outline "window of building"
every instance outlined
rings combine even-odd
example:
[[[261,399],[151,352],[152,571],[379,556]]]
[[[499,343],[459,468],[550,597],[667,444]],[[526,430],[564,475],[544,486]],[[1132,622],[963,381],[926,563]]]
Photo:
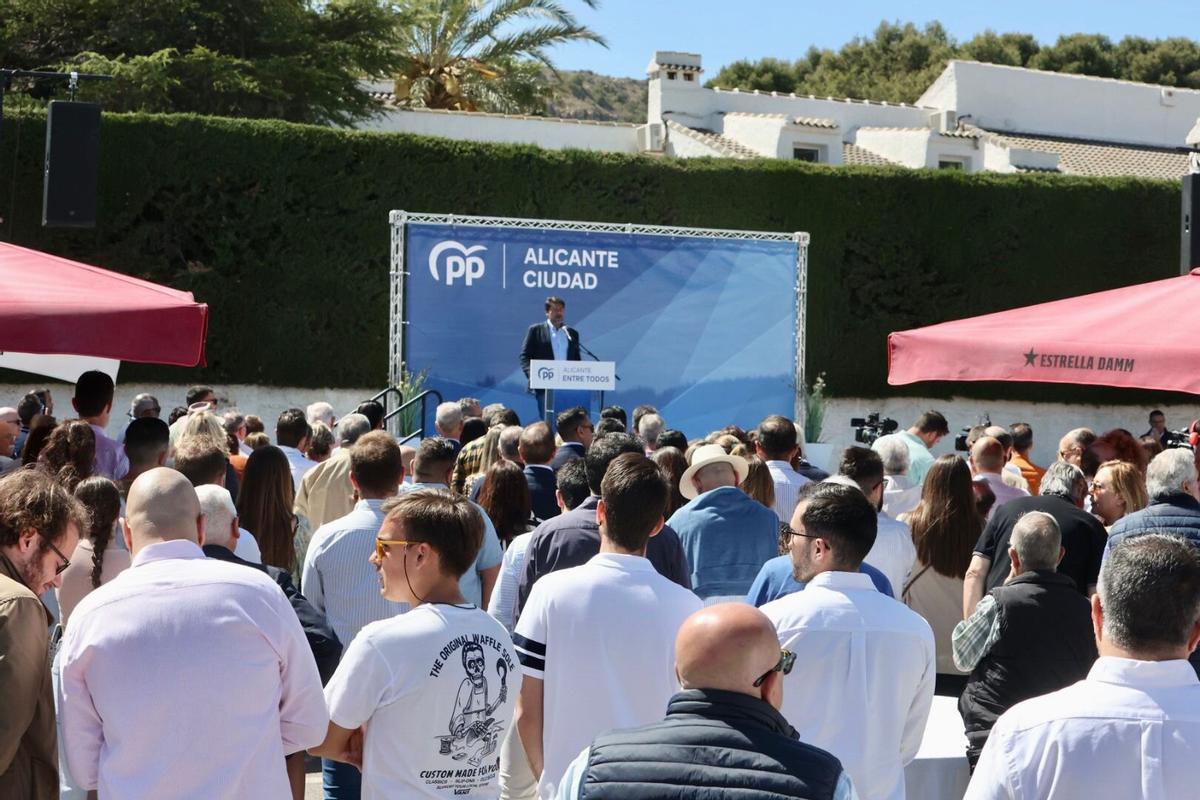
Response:
[[[688,72],[684,74],[684,78],[685,82],[689,82],[694,81],[694,77],[695,77],[693,73]]]
[[[668,71],[667,76],[668,80],[676,80],[678,73],[675,71]]]
[[[812,163],[820,163],[820,152],[819,148],[804,146],[793,146],[793,159]]]
[[[959,159],[939,159],[937,168],[942,169],[957,170],[962,171],[966,169],[966,165],[964,161]]]

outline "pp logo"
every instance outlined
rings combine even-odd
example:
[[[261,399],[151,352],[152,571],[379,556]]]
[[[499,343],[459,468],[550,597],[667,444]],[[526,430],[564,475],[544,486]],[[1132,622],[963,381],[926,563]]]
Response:
[[[467,247],[457,241],[447,240],[438,244],[431,250],[428,261],[429,270],[433,278],[450,286],[454,285],[456,279],[462,279],[467,286],[471,286],[474,281],[483,277],[486,266],[484,258],[476,253],[486,252],[486,247],[482,245]],[[439,275],[439,261],[444,264],[444,278]]]
[[[552,380],[554,377],[554,371],[552,368],[544,367],[540,367],[537,371],[537,377],[542,380]]]

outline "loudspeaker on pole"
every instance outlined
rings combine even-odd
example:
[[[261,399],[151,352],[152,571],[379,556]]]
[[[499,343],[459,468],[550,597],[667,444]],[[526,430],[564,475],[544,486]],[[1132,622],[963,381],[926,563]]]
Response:
[[[97,194],[100,150],[100,128],[101,110],[99,104],[68,101],[50,101],[48,113],[44,173],[43,225],[50,227],[94,227],[96,222]]]

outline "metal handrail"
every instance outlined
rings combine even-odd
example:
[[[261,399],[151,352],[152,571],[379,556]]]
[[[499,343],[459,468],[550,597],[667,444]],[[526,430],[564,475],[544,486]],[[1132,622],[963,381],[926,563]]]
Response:
[[[385,414],[384,421],[385,425],[411,407],[420,402],[421,409],[420,418],[420,426],[413,432],[409,434],[402,439],[398,439],[398,443],[403,444],[417,437],[423,437],[425,431],[424,422],[427,417],[427,404],[429,397],[436,397],[438,405],[444,402],[442,393],[434,389],[428,389],[404,401],[402,392],[396,387],[388,387],[375,395],[371,400],[378,400],[393,393],[402,401],[395,409]]]

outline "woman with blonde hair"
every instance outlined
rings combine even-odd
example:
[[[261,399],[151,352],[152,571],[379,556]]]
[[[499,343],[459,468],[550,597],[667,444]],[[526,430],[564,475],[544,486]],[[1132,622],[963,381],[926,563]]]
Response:
[[[1091,484],[1092,513],[1102,521],[1107,529],[1123,516],[1146,507],[1149,501],[1147,489],[1142,475],[1134,464],[1121,460],[1110,460],[1101,464]]]
[[[741,487],[746,494],[768,508],[774,509],[775,499],[774,482],[768,467],[763,460],[754,455],[744,456],[748,469],[746,479],[742,482]]]
[[[974,548],[984,528],[984,518],[978,510],[970,469],[965,461],[953,455],[945,455],[936,460],[925,477],[920,504],[909,514],[902,517],[911,527],[917,558],[901,594],[903,602],[927,620],[934,632],[936,664],[935,693],[958,697],[966,683],[967,675],[956,668],[953,661],[951,636],[955,625],[961,620],[964,579]]]

